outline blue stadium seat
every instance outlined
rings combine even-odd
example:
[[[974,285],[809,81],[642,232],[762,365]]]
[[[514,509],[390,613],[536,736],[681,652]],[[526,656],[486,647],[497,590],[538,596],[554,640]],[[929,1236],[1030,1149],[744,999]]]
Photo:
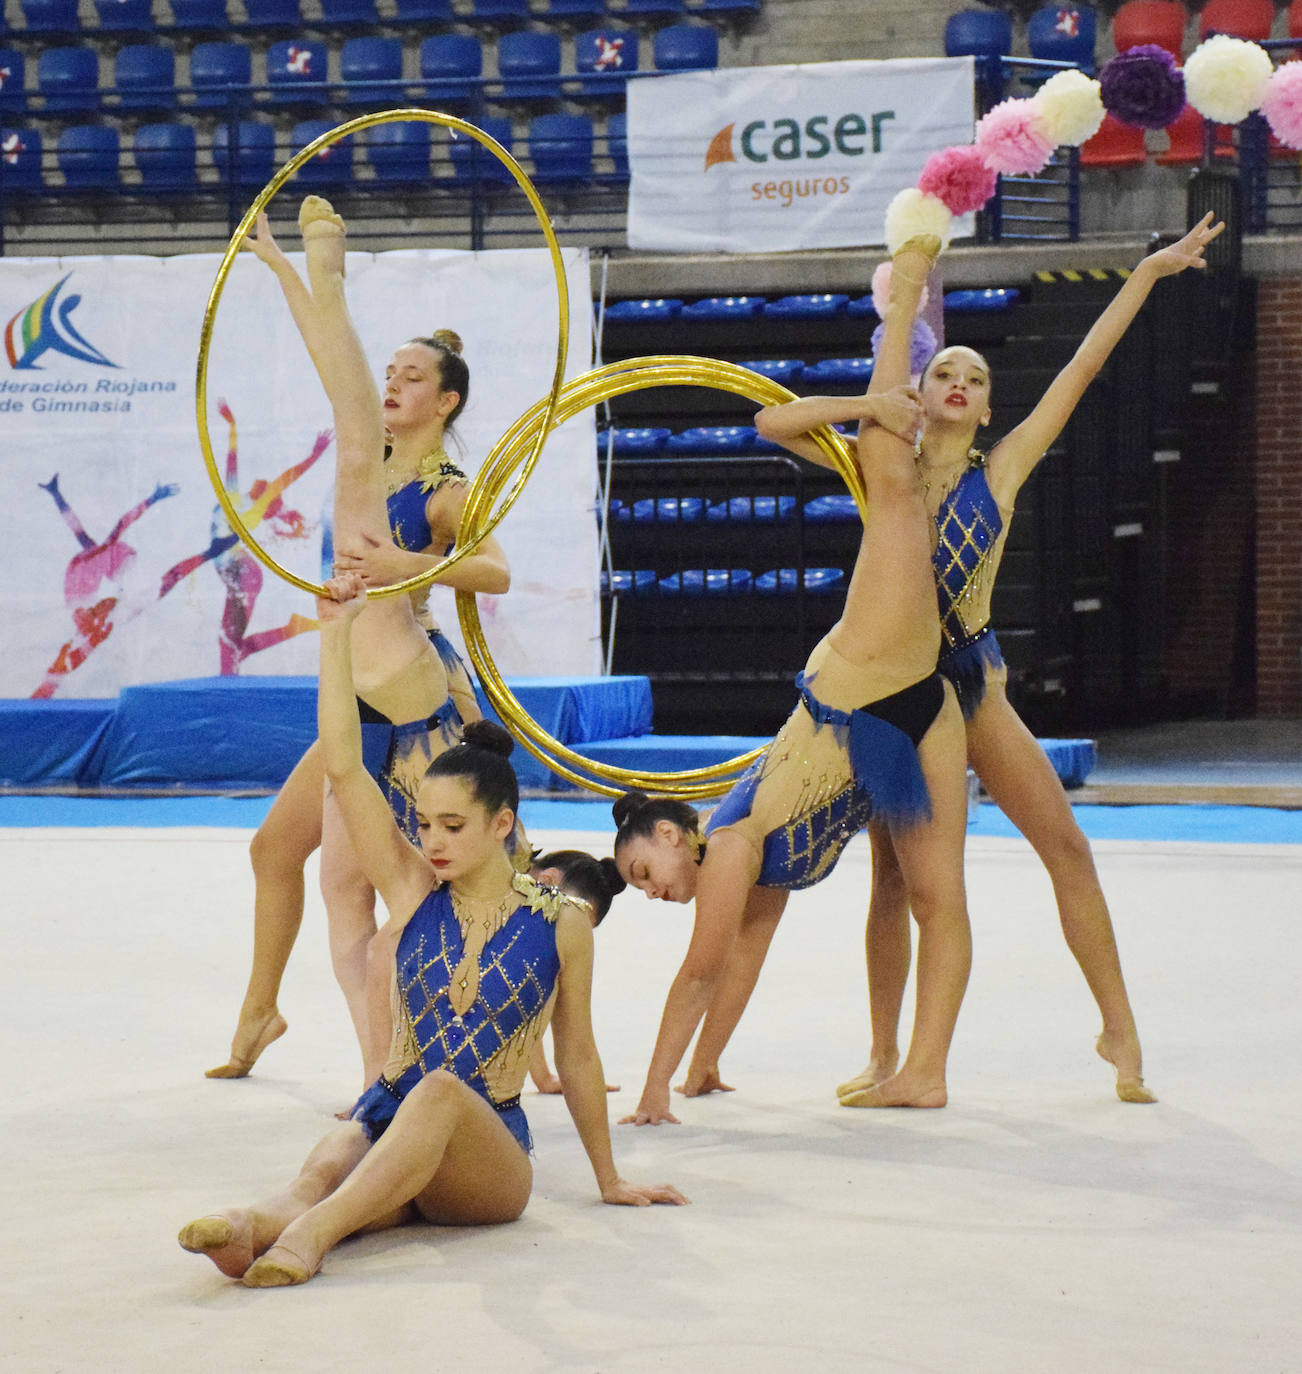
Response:
[[[1016,288],[960,289],[944,295],[944,306],[946,310],[974,313],[998,313],[1008,309],[1018,300],[1020,293]]]
[[[457,33],[444,33],[425,38],[420,47],[420,75],[426,86],[426,97],[443,105],[468,103],[484,68],[482,46],[478,37]]]
[[[20,192],[39,192],[42,187],[42,139],[36,130],[0,129],[0,184],[5,194]]]
[[[190,85],[196,90],[192,100],[192,108],[242,107],[250,101],[249,91],[225,93],[211,88],[226,86],[248,87],[251,82],[251,50],[243,44],[228,42],[198,43],[192,50],[190,60]]]
[[[693,9],[697,14],[741,21],[759,14],[762,8],[762,0],[698,0]]]
[[[248,24],[253,27],[269,28],[298,27],[302,21],[299,0],[244,0]]]
[[[705,501],[699,497],[671,498],[647,498],[633,502],[633,520],[637,523],[655,524],[660,523],[695,523],[704,519]]]
[[[602,577],[602,591],[609,594],[622,595],[635,594],[639,595],[654,594],[658,589],[656,573],[651,569],[640,569],[634,570],[614,569],[607,575],[603,570]]]
[[[195,189],[197,185],[195,129],[179,122],[143,124],[136,131],[133,151],[136,164],[141,174],[141,185],[149,189],[182,191]]]
[[[683,16],[686,11],[684,0],[627,0],[615,13],[621,18],[625,16],[635,21],[650,22],[670,22]]]
[[[115,60],[114,83],[119,98],[118,108],[125,111],[172,110],[177,105],[174,56],[171,48],[157,44],[130,44],[119,49]]]
[[[793,595],[799,590],[801,580],[798,569],[792,568],[782,568],[761,573],[755,580],[755,591],[761,595]],[[845,585],[846,577],[843,569],[832,567],[806,567],[803,580],[805,591],[810,594],[830,594],[839,590]]]
[[[846,306],[846,315],[855,318],[877,318],[877,312],[871,294],[851,299]]]
[[[848,295],[843,293],[793,294],[766,302],[763,314],[783,318],[800,318],[811,319],[835,317],[843,312],[849,300]]]
[[[498,159],[473,138],[460,136],[449,140],[449,154],[457,180],[515,184],[512,175]],[[511,121],[503,116],[486,116],[475,119],[477,127],[494,139],[508,152],[513,152],[513,133]]]
[[[0,48],[0,113],[14,114],[22,112],[26,107],[25,80],[25,59],[22,53],[14,49]]]
[[[99,58],[93,48],[74,46],[45,49],[38,57],[38,88],[45,97],[45,114],[55,114],[93,112],[99,107],[98,86]]]
[[[721,502],[711,504],[707,511],[707,521],[719,523],[778,523],[790,519],[796,507],[796,498],[790,495],[772,496],[760,495],[755,497],[740,496]]]
[[[226,0],[169,0],[175,29],[206,29],[221,30],[227,28]]]
[[[606,129],[608,150],[616,177],[627,180],[629,175],[627,140],[627,120],[625,111],[619,111],[608,116]]]
[[[402,81],[403,55],[401,40],[391,37],[362,36],[346,39],[340,52],[340,75],[347,89],[342,96],[343,103],[372,106],[401,100],[403,93]],[[386,82],[381,86],[357,83]]]
[[[669,451],[675,453],[695,453],[718,455],[739,455],[750,451],[757,434],[753,426],[724,426],[693,427],[670,436],[667,446]]]
[[[296,184],[304,186],[336,185],[352,183],[354,155],[351,136],[331,145],[318,153],[301,167],[296,174]],[[291,154],[296,154],[316,139],[335,127],[335,121],[328,119],[313,119],[299,122],[292,127],[290,138]]]
[[[430,126],[422,122],[404,122],[378,125],[364,131],[366,154],[377,180],[389,183],[428,184],[431,179],[430,160]]]
[[[80,30],[78,15],[78,0],[21,0],[21,8],[25,18],[27,33],[48,32],[59,32],[72,33]]]
[[[498,72],[503,84],[502,93],[493,97],[495,103],[554,101],[560,94],[561,49],[559,35],[521,30],[503,35],[497,45]]]
[[[733,320],[749,318],[759,314],[762,310],[765,301],[762,297],[744,295],[740,296],[713,297],[686,304],[681,312],[684,319],[699,320]]]
[[[276,165],[274,128],[270,125],[247,120],[239,122],[236,128],[233,155],[230,146],[231,128],[226,124],[219,124],[214,131],[211,156],[223,182],[227,183],[233,179],[238,186],[262,186],[270,179]]]
[[[613,321],[627,323],[660,323],[676,318],[683,307],[682,300],[662,298],[648,298],[617,301],[607,306],[605,316],[607,322]]]
[[[813,387],[850,385],[866,387],[873,371],[873,360],[869,357],[825,359],[805,366],[803,380],[805,384]]]
[[[859,522],[860,518],[854,497],[845,492],[816,497],[805,504],[804,516],[806,523],[838,523]]]
[[[555,23],[575,23],[600,20],[604,18],[606,7],[604,0],[550,0],[543,17]]]
[[[598,434],[598,455],[604,454],[608,434],[613,436],[613,453],[619,456],[649,456],[663,450],[672,432],[666,427],[634,427],[630,428],[615,428]]]
[[[697,70],[718,68],[718,35],[716,29],[697,25],[681,24],[662,29],[656,33],[653,46],[655,67],[660,71]]]
[[[805,366],[802,360],[795,359],[778,359],[774,360],[747,361],[741,365],[759,374],[786,386],[792,386],[803,377]]]
[[[729,596],[749,593],[752,588],[752,574],[748,569],[694,569],[672,574],[658,581],[660,595],[692,597],[713,596]]]
[[[375,0],[320,0],[322,17],[322,23],[327,26],[336,25],[375,25],[380,22]]]
[[[1091,76],[1094,70],[1096,35],[1096,11],[1088,4],[1056,4],[1045,4],[1027,19],[1027,40],[1030,54],[1033,58],[1073,63]]]
[[[57,147],[57,162],[69,189],[117,189],[119,185],[119,137],[116,129],[101,125],[66,127],[59,136]]]
[[[273,88],[268,99],[274,104],[318,104],[327,101],[328,50],[322,41],[297,38],[273,43],[267,51],[266,66],[267,84]]]
[[[1009,13],[1000,10],[970,9],[952,14],[946,22],[945,35],[945,54],[950,57],[969,55],[990,57],[1008,55],[1012,49],[1012,22]]]
[[[579,79],[572,98],[584,101],[610,101],[623,105],[627,75],[638,70],[638,34],[632,29],[598,28],[578,34],[575,41],[575,66]]]
[[[531,16],[527,0],[471,0],[471,9],[467,17],[469,21],[489,24],[498,27],[504,27],[527,23]]]
[[[152,31],[155,27],[152,16],[152,0],[95,0],[95,8],[99,18],[99,28],[104,31]]]
[[[396,0],[396,18],[405,22],[420,21],[424,22],[433,21],[452,24],[455,17],[451,0]]]
[[[542,114],[531,120],[529,131],[529,147],[534,179],[544,183],[567,183],[591,181],[593,171],[594,128],[591,119],[582,114]]]

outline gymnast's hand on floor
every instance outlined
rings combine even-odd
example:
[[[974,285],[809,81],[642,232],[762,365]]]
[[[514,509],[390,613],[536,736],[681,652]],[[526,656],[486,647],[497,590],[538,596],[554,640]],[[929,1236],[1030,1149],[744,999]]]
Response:
[[[412,575],[411,568],[404,563],[403,552],[390,540],[378,539],[363,533],[358,541],[335,546],[335,570],[340,573],[347,572],[359,574],[367,587],[390,586]]]
[[[361,576],[354,572],[338,574],[324,584],[327,596],[316,598],[317,617],[322,624],[341,623],[351,621],[364,609],[366,602],[366,586]]]
[[[642,1207],[659,1203],[679,1206],[688,1204],[689,1200],[673,1186],[668,1184],[650,1185],[634,1185],[617,1176],[613,1181],[601,1188],[602,1201],[606,1204]]]
[[[645,1090],[635,1112],[620,1119],[618,1124],[632,1124],[636,1126],[664,1124],[681,1124],[678,1119],[669,1109],[669,1100],[667,1091],[662,1094],[653,1094]]]

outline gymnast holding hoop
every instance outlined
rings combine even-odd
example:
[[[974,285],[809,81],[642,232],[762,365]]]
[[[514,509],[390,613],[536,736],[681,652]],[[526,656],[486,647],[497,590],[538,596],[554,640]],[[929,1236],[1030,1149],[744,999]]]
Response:
[[[444,437],[468,399],[469,376],[458,337],[449,330],[406,342],[389,359],[382,403],[347,315],[343,289],[343,222],[323,199],[308,196],[299,212],[310,281],[304,283],[272,236],[264,213],[245,245],[274,272],[334,409],[337,449],[333,528],[336,569],[361,573],[368,586],[389,585],[428,570],[451,550],[467,495],[468,480],[446,455]],[[321,845],[321,888],[328,915],[332,964],[362,1049],[365,1083],[374,1079],[386,1048],[387,1026],[368,1026],[365,993],[367,946],[376,929],[374,890],[358,864],[327,794],[320,746],[314,743],[291,772],[250,846],[255,879],[254,948],[251,972],[227,1063],[206,1071],[209,1078],[242,1078],[287,1025],[277,1006],[279,987],[304,914],[304,863]],[[462,723],[481,718],[469,674],[453,647],[433,623],[424,591],[371,601],[357,629],[357,694],[371,768],[410,839],[415,840],[414,787],[431,759],[459,739]],[[501,594],[511,579],[502,549],[491,537],[439,579],[457,590]]]
[[[898,1073],[876,1086],[877,1105],[941,1107],[947,1102],[945,1062],[969,973],[970,945],[962,860],[966,816],[963,723],[953,688],[934,672],[940,641],[931,568],[931,526],[914,473],[912,440],[922,415],[909,382],[909,336],[923,284],[940,245],[936,238],[913,239],[897,252],[884,338],[868,393],[847,404],[860,423],[858,457],[867,495],[862,540],[840,620],[813,652],[797,682],[802,699],[766,752],[709,817],[705,847],[691,806],[629,793],[616,801],[615,859],[622,877],[652,898],[697,904],[689,949],[669,992],[641,1100],[627,1121],[641,1125],[677,1120],[669,1111],[670,1081],[703,1015],[711,1006],[743,1008],[790,889],[812,886],[829,872],[849,839],[874,814],[888,821],[920,930],[917,1014],[908,1057]],[[812,987],[794,995],[815,999]]]
[[[1113,927],[1089,847],[1048,758],[1005,696],[1007,672],[989,621],[992,590],[1017,496],[1160,278],[1205,265],[1202,251],[1224,228],[1208,214],[1183,239],[1146,257],[1135,269],[1027,418],[984,455],[973,444],[990,417],[990,368],[981,354],[963,346],[945,348],[932,358],[921,377],[923,424],[916,448],[917,472],[927,512],[933,518],[934,573],[941,614],[943,643],[938,668],[956,689],[966,725],[968,760],[994,801],[1029,841],[1051,877],[1064,936],[1103,1015],[1096,1052],[1115,1067],[1117,1096],[1128,1103],[1152,1103],[1157,1097],[1143,1084],[1141,1046],[1123,978]],[[837,1088],[842,1106],[876,1105],[879,1085],[890,1081],[899,1059],[898,1024],[911,958],[908,891],[897,845],[886,827],[872,824],[873,879],[865,939],[873,1046],[866,1069]],[[807,432],[819,424],[852,418],[851,402],[815,396],[758,412],[757,430],[811,461],[828,463]],[[687,1096],[728,1089],[719,1075],[719,1059],[745,1006],[712,1005],[681,1089]]]
[[[321,623],[319,734],[333,806],[391,916],[375,941],[371,995],[376,1018],[392,1007],[392,1046],[383,1072],[359,1099],[351,1119],[320,1140],[291,1184],[250,1207],[211,1214],[186,1225],[177,1237],[184,1249],[205,1254],[226,1274],[256,1288],[305,1283],[334,1245],[350,1234],[398,1225],[417,1216],[439,1225],[497,1225],[520,1217],[531,1193],[530,1135],[518,1098],[532,1052],[550,1019],[567,1103],[606,1203],[637,1206],[687,1201],[671,1185],[635,1186],[620,1177],[612,1160],[603,1073],[591,1026],[592,928],[587,905],[516,871],[506,845],[515,833],[518,787],[510,762],[511,739],[502,728],[484,720],[468,725],[463,743],[438,754],[416,787],[420,848],[411,846],[366,766],[353,694],[355,675],[350,642],[368,614],[363,579],[354,572],[331,580],[316,606]]]

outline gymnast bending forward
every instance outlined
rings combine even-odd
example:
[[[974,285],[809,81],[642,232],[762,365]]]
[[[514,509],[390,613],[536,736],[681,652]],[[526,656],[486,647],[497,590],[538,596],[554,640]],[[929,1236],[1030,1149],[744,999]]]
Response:
[[[991,370],[983,356],[964,346],[943,349],[928,364],[920,382],[924,419],[915,452],[923,499],[935,524],[933,568],[943,630],[939,670],[956,689],[965,720],[968,760],[992,798],[1029,841],[1051,878],[1063,934],[1097,1003],[1103,1023],[1095,1048],[1115,1069],[1115,1092],[1126,1103],[1152,1103],[1157,1098],[1143,1083],[1140,1041],[1124,981],[1113,926],[1088,841],[1075,820],[1061,783],[1042,748],[1007,700],[1005,666],[990,623],[991,597],[1017,494],[1066,425],[1084,392],[1103,366],[1159,279],[1203,265],[1204,247],[1222,231],[1209,214],[1180,241],[1143,258],[1029,415],[985,454],[975,447],[979,432],[990,420]],[[867,1068],[837,1088],[843,1106],[872,1105],[877,1084],[890,1079],[899,1060],[898,1025],[911,956],[907,887],[892,837],[883,826],[872,825],[873,883],[865,938],[873,1043]],[[756,428],[803,457],[827,463],[807,434],[813,426],[852,418],[844,399],[812,397],[759,412]],[[723,1088],[718,1061],[741,1012],[720,1006],[705,1024],[682,1090],[691,1095]]]
[[[704,851],[692,807],[628,793],[614,804],[619,829],[614,853],[622,876],[653,898],[696,903],[695,925],[685,959],[671,987],[641,1099],[628,1121],[643,1125],[676,1120],[669,1110],[670,1080],[708,1006],[739,1010],[746,1004],[789,890],[810,886],[827,875],[850,837],[877,815],[891,827],[920,933],[917,1008],[909,1055],[898,1072],[876,1087],[876,1106],[942,1107],[947,1102],[946,1059],[971,964],[962,865],[965,820],[963,723],[952,688],[934,672],[940,638],[930,564],[932,531],[914,473],[911,441],[921,416],[914,393],[908,390],[910,330],[922,286],[940,244],[932,239],[911,241],[896,254],[894,288],[870,391],[858,400],[858,459],[868,497],[862,539],[840,620],[813,652],[798,682],[801,701],[762,758],[710,815]],[[812,1003],[818,991],[810,987],[796,994]]]
[[[365,766],[353,697],[349,631],[365,604],[361,577],[349,573],[327,584],[334,599],[318,599],[322,646],[318,730],[328,776],[343,823],[390,915],[376,940],[388,976],[371,978],[372,1002],[383,1004],[387,988],[394,1034],[385,1070],[360,1098],[351,1121],[332,1130],[314,1149],[291,1184],[252,1206],[205,1216],[183,1227],[178,1239],[185,1249],[207,1254],[222,1272],[258,1288],[303,1283],[316,1272],[324,1255],[345,1236],[421,1218],[442,1225],[479,1225],[515,1221],[527,1205],[532,1183],[528,1126],[518,1100],[533,1048],[550,1020],[566,1102],[591,1162],[603,1202],[636,1206],[686,1201],[671,1185],[636,1186],[619,1177],[611,1156],[604,1077],[591,1026],[592,929],[587,905],[516,871],[505,845],[514,831],[519,788],[508,760],[510,737],[492,722],[472,723],[466,741],[435,758],[417,791],[420,849],[411,846]]]
[[[451,549],[468,490],[467,477],[447,456],[444,437],[468,400],[469,376],[458,336],[447,329],[406,342],[389,359],[382,402],[347,314],[343,288],[343,221],[318,197],[307,197],[300,212],[310,285],[304,283],[274,239],[264,214],[246,245],[275,275],[333,406],[338,444],[333,534],[336,567],[362,573],[369,586],[387,585],[427,571]],[[363,1051],[364,1083],[373,1080],[384,1051],[388,1028],[365,1023],[366,949],[375,931],[375,894],[356,862],[328,799],[323,809],[324,776],[319,746],[312,745],[290,774],[250,847],[255,880],[253,961],[228,1060],[207,1072],[209,1078],[242,1078],[287,1025],[277,1005],[280,985],[304,911],[304,864],[319,844],[322,848],[321,887],[328,918],[331,958]],[[429,760],[458,739],[462,723],[481,718],[469,674],[452,645],[433,623],[424,591],[371,604],[358,630],[359,706],[365,725],[368,764],[414,843],[413,789]],[[501,547],[490,538],[440,580],[458,590],[501,594],[509,587],[509,570]]]

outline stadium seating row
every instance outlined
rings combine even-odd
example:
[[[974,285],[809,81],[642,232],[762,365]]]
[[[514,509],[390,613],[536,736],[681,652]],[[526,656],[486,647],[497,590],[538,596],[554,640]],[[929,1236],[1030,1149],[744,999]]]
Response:
[[[165,192],[196,191],[214,183],[260,186],[270,179],[278,160],[273,126],[242,120],[236,127],[235,153],[232,157],[230,126],[219,124],[206,148],[215,176],[205,179],[197,155],[200,149],[194,126],[173,122],[142,125],[136,130],[132,150],[142,190]],[[0,129],[0,192],[7,196],[62,189],[112,191],[122,188],[121,141],[117,129],[103,125],[66,127],[59,136],[51,165],[47,165],[40,133],[34,130]],[[511,174],[476,142],[462,138],[433,147],[428,123],[397,123],[366,129],[363,145],[372,180],[430,186],[452,183],[508,183]],[[595,174],[596,135],[587,116],[555,114],[536,116],[529,125],[528,148],[533,180],[547,184],[622,184],[628,177],[623,113],[609,119],[605,138],[613,171]],[[299,185],[344,187],[364,179],[355,163],[351,140],[343,140],[311,160],[298,173]],[[295,153],[335,126],[330,120],[305,120],[293,127],[290,149]],[[481,126],[510,151],[514,137],[509,119],[481,119]],[[449,162],[440,166],[439,153],[445,152]]]
[[[576,37],[574,77],[562,76],[560,39],[554,34],[520,32],[502,35],[497,51],[498,80],[483,81],[483,50],[478,38],[461,33],[427,37],[418,49],[420,81],[404,81],[404,47],[397,37],[363,37],[346,40],[340,51],[340,89],[328,85],[329,50],[325,42],[295,38],[272,43],[266,53],[266,89],[255,93],[268,104],[336,103],[374,105],[412,97],[466,103],[479,94],[495,105],[560,100],[621,102],[627,75],[638,70],[638,34],[632,30],[590,30]],[[19,50],[0,47],[0,111],[57,116],[105,109],[131,111],[211,108],[254,102],[252,50],[242,43],[215,42],[196,45],[189,60],[189,86],[178,86],[173,49],[159,44],[130,44],[116,53],[111,84],[100,85],[100,54],[90,46],[52,47],[40,53],[36,66],[36,101],[26,91],[26,61]],[[719,62],[716,31],[697,25],[674,25],[656,32],[653,43],[655,66],[660,72],[712,68]]]
[[[647,498],[629,503],[612,497],[607,510],[610,522],[644,524],[709,522],[714,523],[769,524],[787,522],[794,518],[798,503],[796,497],[788,495],[751,495],[733,497],[723,501],[709,501],[696,497],[671,498]],[[803,521],[811,523],[824,524],[853,522],[859,519],[853,496],[846,492],[819,496],[806,501],[801,509]]]
[[[761,11],[761,0],[632,0],[607,4],[605,0],[540,0],[535,8],[526,0],[468,0],[455,6],[451,0],[395,0],[395,13],[381,15],[375,0],[319,0],[320,16],[317,27],[355,29],[407,23],[463,23],[505,27],[533,22],[553,22],[563,25],[601,20],[609,15],[635,22],[666,22],[691,14],[727,22],[747,18]],[[243,0],[238,7],[225,0],[169,0],[171,23],[155,20],[153,0],[94,0],[98,24],[93,28],[81,24],[78,0],[19,0],[24,23],[16,34],[122,33],[303,27],[315,24],[297,0]]]
[[[740,568],[716,569],[690,569],[660,577],[651,569],[617,570],[602,574],[601,589],[603,595],[646,595],[695,597],[749,595],[774,596],[795,595],[801,588],[801,574],[803,570],[803,589],[807,594],[828,595],[844,590],[846,583],[845,571],[836,567],[807,567],[802,570],[794,568],[773,569],[759,574]]]
[[[812,319],[848,316],[877,317],[871,295],[852,298],[848,293],[813,293],[786,296],[772,300],[750,295],[707,298],[689,303],[673,298],[642,298],[621,300],[607,304],[604,314],[606,322],[633,323],[661,323],[681,317],[690,320],[742,320],[761,315]],[[944,294],[945,310],[990,313],[1005,311],[1015,305],[1020,293],[1016,288],[958,289]],[[788,369],[804,366],[784,360],[771,363],[747,363],[755,370],[776,369],[769,374],[786,384],[791,374]]]

